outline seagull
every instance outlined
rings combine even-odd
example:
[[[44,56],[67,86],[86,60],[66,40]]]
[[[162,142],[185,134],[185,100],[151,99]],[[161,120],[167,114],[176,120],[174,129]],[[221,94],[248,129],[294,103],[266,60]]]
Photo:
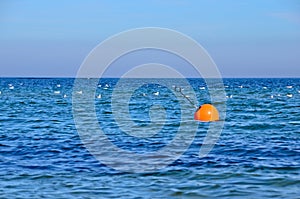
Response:
[[[157,92],[153,93],[154,95],[158,96],[159,94],[158,90]]]
[[[100,94],[96,97],[99,99],[103,96]]]
[[[291,98],[292,97],[294,96],[291,94],[287,94],[286,96]]]
[[[60,94],[60,91],[54,91],[54,94]]]
[[[8,84],[10,90],[11,88],[11,90],[15,88],[14,87],[12,84]]]
[[[82,94],[84,92],[82,90],[80,91],[75,92],[78,94]]]
[[[286,88],[290,89],[294,87],[292,86],[286,86]]]

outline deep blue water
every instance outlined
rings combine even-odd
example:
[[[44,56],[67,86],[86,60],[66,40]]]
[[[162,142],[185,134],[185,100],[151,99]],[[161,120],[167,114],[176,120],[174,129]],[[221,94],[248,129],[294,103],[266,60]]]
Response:
[[[49,79],[1,78],[0,86],[0,198],[219,198],[299,198],[300,188],[300,79],[223,79],[227,98],[222,100],[226,105],[226,112],[220,113],[225,121],[221,136],[212,150],[206,157],[201,158],[197,155],[210,124],[199,122],[196,136],[187,150],[177,160],[166,167],[155,171],[134,173],[117,170],[98,161],[87,149],[80,138],[73,119],[72,96],[74,79]],[[183,105],[168,88],[155,84],[142,85],[143,79],[136,80],[142,86],[136,90],[125,89],[121,92],[132,92],[128,108],[130,115],[128,119],[138,126],[145,127],[151,124],[150,108],[154,106],[163,106],[166,120],[159,132],[151,137],[141,138],[126,134],[121,129],[128,123],[118,124],[112,112],[111,98],[117,79],[101,79],[97,88],[94,101],[99,125],[113,144],[124,150],[140,154],[155,152],[171,143],[179,128],[181,120],[187,116],[179,109],[186,109],[192,116],[195,109],[192,105]],[[210,98],[205,83],[200,79],[188,79],[194,89],[198,100],[195,104],[210,103]],[[85,89],[73,92],[84,97]],[[171,84],[179,83],[177,79],[168,79]],[[120,157],[115,157],[120,160],[120,164],[128,164]],[[184,129],[188,130],[189,126],[185,124]]]

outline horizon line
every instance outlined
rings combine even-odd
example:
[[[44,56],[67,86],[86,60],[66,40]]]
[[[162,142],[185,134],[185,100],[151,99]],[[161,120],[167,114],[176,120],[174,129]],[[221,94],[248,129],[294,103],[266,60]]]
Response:
[[[78,78],[80,79],[84,78],[89,79],[99,79],[103,78],[108,79],[120,79],[125,77],[112,77],[114,76],[100,77],[88,77],[60,76],[0,76],[0,78],[14,78],[27,79],[25,78],[32,79],[47,79],[47,78],[51,79],[55,78],[68,79],[74,79]],[[296,78],[296,79],[300,78],[300,76],[261,76],[257,77],[251,76],[225,76],[223,77],[220,78],[222,79],[230,78],[235,79],[233,78],[240,79],[244,78],[259,79],[270,79],[287,78],[285,79],[292,78]],[[217,77],[205,77],[207,78],[199,77],[126,77],[124,78],[127,79],[207,79],[205,78],[210,79],[219,78]]]

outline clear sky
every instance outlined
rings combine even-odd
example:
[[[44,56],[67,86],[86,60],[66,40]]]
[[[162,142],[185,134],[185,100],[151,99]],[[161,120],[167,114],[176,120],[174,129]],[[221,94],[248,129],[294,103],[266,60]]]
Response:
[[[217,65],[223,77],[300,77],[300,0],[176,0],[133,0],[129,1],[121,0],[89,0],[85,1],[69,0],[52,1],[26,0],[0,0],[0,76],[11,76],[15,77],[24,76],[48,76],[70,77],[75,76],[77,71],[85,57],[95,46],[108,37],[127,29],[153,26],[173,29],[181,32],[191,37],[200,43],[209,53]]]

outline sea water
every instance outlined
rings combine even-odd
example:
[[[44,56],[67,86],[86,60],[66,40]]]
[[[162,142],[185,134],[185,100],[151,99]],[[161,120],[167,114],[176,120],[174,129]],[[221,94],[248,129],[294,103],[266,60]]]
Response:
[[[224,124],[221,135],[213,148],[207,156],[199,158],[199,151],[210,124],[199,122],[195,138],[186,151],[176,160],[164,168],[148,172],[127,172],[115,169],[104,164],[91,154],[83,143],[74,123],[72,104],[72,95],[85,96],[85,90],[73,90],[74,78],[48,78],[44,79],[32,78],[1,78],[0,83],[0,198],[219,198],[299,198],[300,188],[300,79],[223,79],[226,95],[221,103],[226,103],[226,111],[221,113]],[[124,90],[123,93],[132,92],[132,98],[128,103],[129,119],[142,127],[151,124],[150,108],[154,105],[161,105],[165,111],[165,122],[161,131],[154,135],[146,138],[135,137],[122,132],[122,126],[117,123],[112,112],[111,98],[118,79],[101,79],[95,91],[95,108],[99,126],[114,145],[124,150],[140,154],[154,152],[168,145],[177,133],[180,123],[185,116],[179,109],[187,109],[193,115],[195,108],[191,105],[182,106],[171,90],[158,84],[143,84],[143,79],[137,80],[141,86],[136,90]],[[203,79],[187,79],[197,96],[196,106],[210,102],[210,93]],[[169,83],[176,85],[181,80],[168,78]]]

